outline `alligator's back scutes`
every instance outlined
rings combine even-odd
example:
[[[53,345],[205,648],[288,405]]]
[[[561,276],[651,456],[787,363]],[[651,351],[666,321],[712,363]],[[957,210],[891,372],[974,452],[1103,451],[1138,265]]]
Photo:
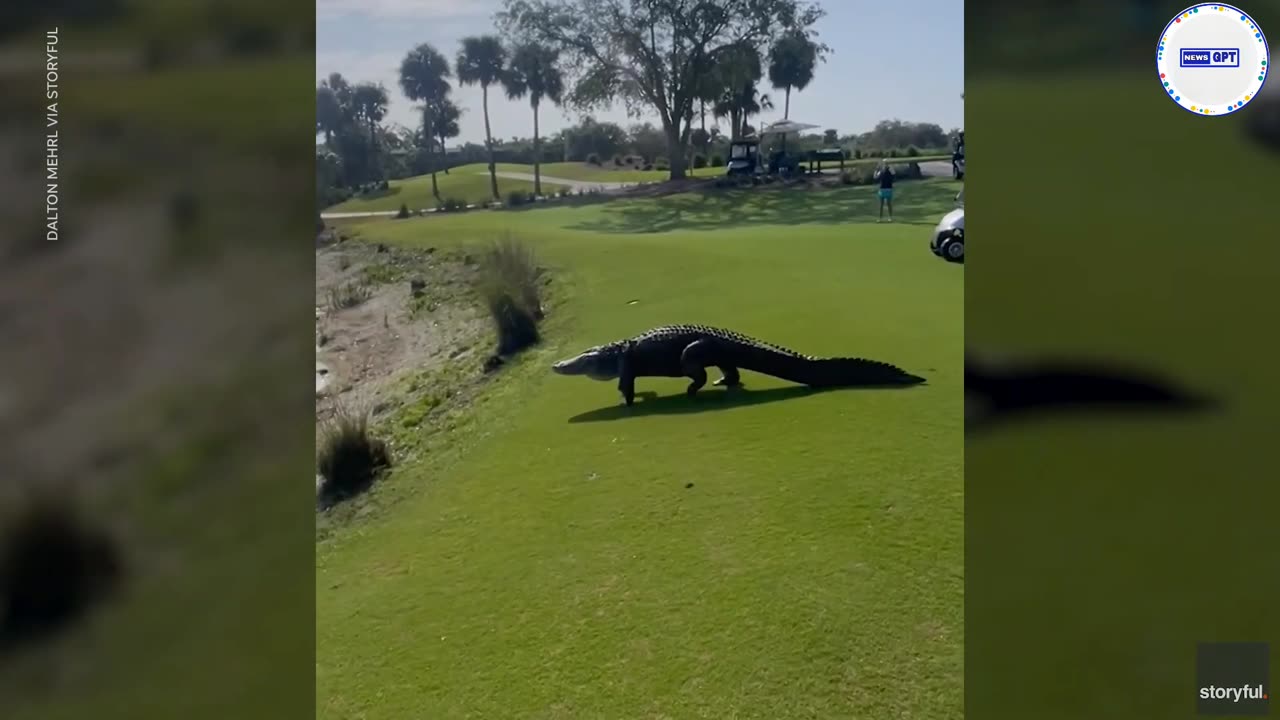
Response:
[[[668,325],[655,328],[633,338],[630,342],[638,342],[682,335],[697,334],[708,336],[759,348],[771,350],[781,354],[799,358],[814,359],[784,347],[765,342],[734,331],[703,325]]]

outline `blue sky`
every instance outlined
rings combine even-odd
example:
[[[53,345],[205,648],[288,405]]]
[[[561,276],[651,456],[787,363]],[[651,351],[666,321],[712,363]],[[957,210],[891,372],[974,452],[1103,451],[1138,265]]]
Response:
[[[963,126],[964,58],[963,3],[953,0],[828,0],[821,3],[828,13],[818,27],[821,39],[834,49],[805,92],[791,94],[791,118],[847,133],[867,131],[883,118],[936,123],[947,129]],[[401,95],[397,81],[398,65],[407,51],[421,42],[429,42],[453,61],[462,36],[493,32],[492,17],[502,0],[317,0],[317,80],[336,70],[353,82],[382,82],[391,96],[389,120],[410,127],[418,121],[409,101]],[[495,138],[532,135],[531,111],[524,101],[508,101],[501,92],[490,90],[490,119]],[[482,142],[484,136],[480,89],[456,87],[452,96],[464,110],[459,141]],[[575,112],[544,106],[540,114],[541,131],[547,135],[578,120]],[[634,122],[621,106],[595,115],[625,125]],[[777,110],[763,114],[765,123],[782,117],[781,93],[766,89],[777,99]]]

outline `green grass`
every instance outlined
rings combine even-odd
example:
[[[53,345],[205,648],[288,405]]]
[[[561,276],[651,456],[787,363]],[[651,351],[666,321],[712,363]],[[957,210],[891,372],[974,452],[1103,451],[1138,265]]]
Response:
[[[669,179],[670,171],[616,168],[611,161],[606,161],[600,166],[576,162],[546,163],[541,166],[541,172],[544,177],[553,177],[590,182],[612,182],[625,183],[660,182]],[[689,168],[688,173],[694,177],[713,177],[724,174],[723,166],[697,168]],[[533,165],[505,164],[498,164],[499,171],[533,173]]]
[[[410,245],[486,242],[509,230],[530,243],[555,272],[545,344],[500,374],[470,414],[423,444],[370,498],[372,511],[317,545],[317,718],[961,717],[963,663],[962,313],[964,268],[939,261],[925,247],[931,225],[950,207],[956,183],[927,181],[902,185],[898,225],[876,225],[870,188],[747,192],[358,224],[363,240]],[[747,390],[734,397],[717,388],[689,401],[679,379],[641,379],[637,389],[658,394],[626,411],[613,384],[553,376],[546,366],[561,355],[669,322],[703,322],[726,326],[815,355],[857,354],[892,362],[929,377],[929,385],[905,390],[850,390],[816,394],[746,372]]]
[[[1241,134],[1245,117],[1196,118],[1149,88],[1149,74],[1097,71],[1043,76],[969,79],[967,91],[976,154],[984,158],[965,202],[983,217],[983,238],[969,251],[966,329],[971,344],[1031,358],[1043,355],[1104,358],[1156,372],[1223,403],[1217,412],[1135,418],[1107,413],[1037,422],[976,437],[966,446],[969,663],[966,696],[989,717],[1026,717],[1026,708],[1054,708],[1042,718],[1189,716],[1196,642],[1277,637],[1277,574],[1259,571],[1275,541],[1274,486],[1261,480],[1274,465],[1275,369],[1273,353],[1262,350],[1274,324],[1274,272],[1280,261],[1280,244],[1268,229],[1280,160]],[[1029,183],[1024,150],[1045,137],[1071,137],[1071,151]],[[1125,126],[1144,128],[1125,143],[1126,156],[1150,158],[1136,165],[1113,156],[1117,114],[1062,109],[1088,107],[1121,108]],[[1205,184],[1202,175],[1208,166],[1231,169],[1229,182]],[[1174,147],[1193,148],[1206,162],[1191,162]],[[1063,667],[1081,669],[1064,683]]]
[[[353,198],[328,208],[326,212],[373,212],[398,210],[402,202],[412,210],[434,208],[438,204],[432,194],[430,174],[390,182],[389,191]],[[654,171],[613,169],[608,165],[600,167],[583,163],[545,163],[541,167],[544,193],[554,192],[564,186],[549,182],[547,178],[604,183],[641,183],[666,181],[669,177],[669,171]],[[448,175],[440,172],[437,176],[441,197],[461,199],[473,204],[484,202],[492,198],[486,164],[463,165],[450,170]],[[504,197],[512,191],[532,192],[533,182],[498,177],[499,193]],[[533,174],[533,165],[498,163],[496,169],[500,172]],[[723,166],[689,169],[692,177],[715,177],[723,174]],[[915,158],[890,159],[893,164],[942,160],[949,160],[949,156],[922,156]],[[879,163],[879,157],[846,161],[846,167]]]
[[[410,210],[433,208],[438,204],[432,193],[432,182],[429,174],[390,182],[389,191],[353,198],[325,210],[329,212],[368,212],[398,210],[402,203],[407,205]],[[472,164],[451,169],[448,174],[441,172],[436,175],[440,194],[443,199],[456,198],[475,205],[491,199],[491,187],[486,164]],[[532,192],[534,183],[498,177],[499,194],[504,198],[512,191]],[[561,187],[543,182],[544,193]]]

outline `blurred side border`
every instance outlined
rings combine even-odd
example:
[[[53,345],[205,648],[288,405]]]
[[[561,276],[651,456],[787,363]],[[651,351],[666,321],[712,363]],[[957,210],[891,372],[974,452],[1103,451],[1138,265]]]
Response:
[[[314,404],[301,373],[312,369],[314,157],[306,125],[313,123],[314,3],[211,0],[177,3],[156,0],[17,2],[0,8],[0,221],[4,226],[0,286],[0,444],[9,472],[0,490],[0,705],[5,718],[314,717]],[[46,235],[47,123],[51,111],[57,114],[59,235],[55,243]],[[57,100],[48,97],[47,32],[56,27]]]
[[[1198,642],[1271,640],[1280,636],[1275,607],[1280,588],[1270,556],[1279,541],[1271,455],[1280,398],[1272,357],[1274,281],[1280,255],[1274,228],[1274,192],[1280,173],[1280,82],[1238,115],[1203,119],[1181,111],[1162,96],[1154,70],[1154,48],[1162,27],[1187,5],[1153,0],[1035,4],[970,0],[966,4],[967,206],[978,242],[966,261],[966,340],[969,353],[1016,375],[1019,368],[1088,367],[1153,377],[1204,401],[1191,411],[1067,403],[968,435],[966,451],[966,715],[981,718],[1188,717],[1194,713],[1196,648]],[[1274,35],[1280,33],[1280,8],[1273,3],[1238,4]]]

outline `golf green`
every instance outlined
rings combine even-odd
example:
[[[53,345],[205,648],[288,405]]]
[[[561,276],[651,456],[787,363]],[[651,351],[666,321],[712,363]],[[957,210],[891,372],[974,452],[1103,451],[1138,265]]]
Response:
[[[499,373],[467,419],[446,432],[443,449],[400,464],[373,493],[373,511],[336,530],[317,545],[317,690],[318,718],[960,717],[963,694],[963,268],[931,256],[926,246],[931,226],[950,208],[958,183],[933,180],[900,184],[896,223],[876,224],[873,188],[842,187],[818,192],[775,189],[359,223],[361,239],[410,246],[485,243],[508,231],[531,244],[554,275],[544,344]],[[812,391],[748,372],[745,391],[709,389],[689,400],[682,380],[640,378],[637,407],[625,409],[613,384],[550,374],[553,359],[662,324],[688,322],[720,325],[811,355],[860,356],[890,362],[929,380],[909,389]]]

